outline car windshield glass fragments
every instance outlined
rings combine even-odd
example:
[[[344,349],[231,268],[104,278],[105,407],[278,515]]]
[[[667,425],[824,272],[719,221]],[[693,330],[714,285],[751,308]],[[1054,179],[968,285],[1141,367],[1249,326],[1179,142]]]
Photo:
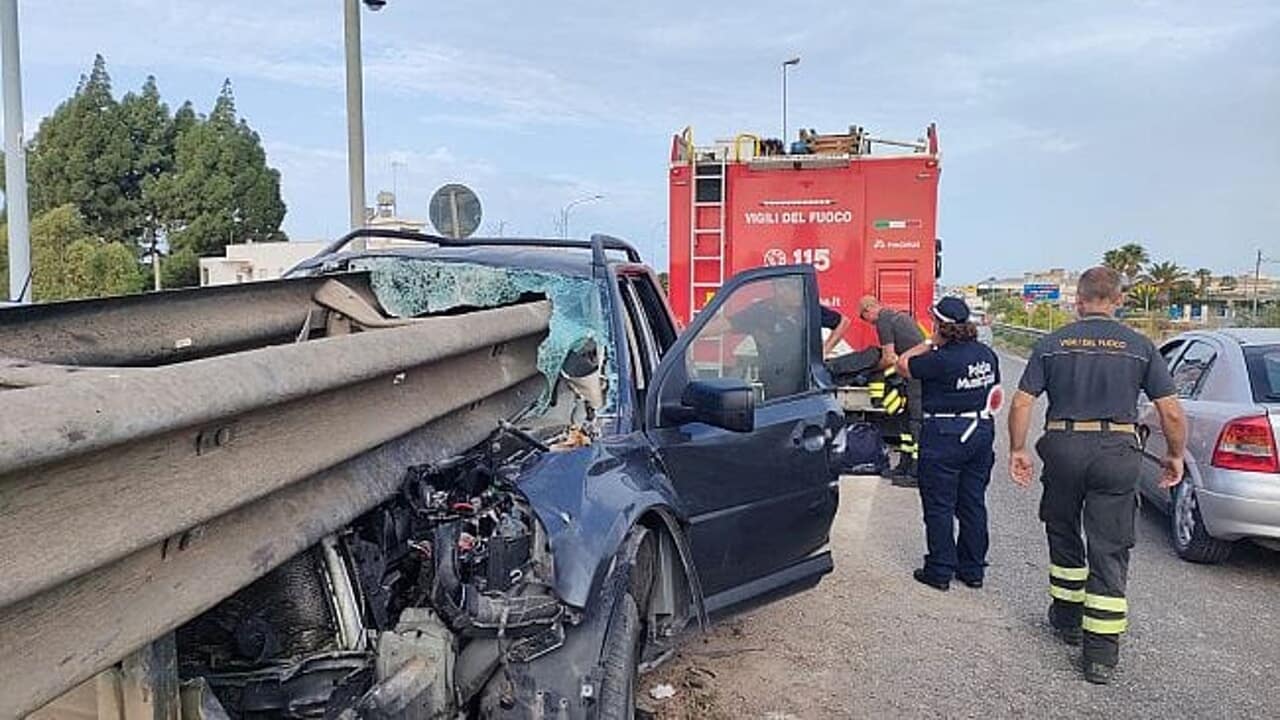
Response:
[[[715,315],[699,332],[687,351],[686,362],[690,378],[737,377],[752,384],[760,401],[767,401],[800,393],[808,388],[807,337],[803,278],[789,276],[758,280],[740,287],[718,308]]]
[[[1250,347],[1245,349],[1245,358],[1255,402],[1267,402],[1271,403],[1280,402],[1280,346],[1276,345]]]
[[[552,303],[549,334],[539,347],[538,369],[549,381],[537,407],[540,412],[549,405],[555,384],[570,353],[593,341],[597,347],[604,348],[604,374],[607,384],[604,412],[614,408],[617,382],[611,350],[609,327],[601,310],[599,289],[595,280],[521,269],[407,258],[361,258],[352,263],[353,269],[370,271],[372,289],[386,312],[397,317],[414,317],[444,312],[458,308],[489,308],[512,304],[529,295],[543,295]]]

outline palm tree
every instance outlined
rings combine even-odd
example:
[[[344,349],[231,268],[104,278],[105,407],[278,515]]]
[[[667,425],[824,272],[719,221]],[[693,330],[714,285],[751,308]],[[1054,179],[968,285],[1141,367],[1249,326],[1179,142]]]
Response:
[[[1167,304],[1172,293],[1177,286],[1187,278],[1187,272],[1175,263],[1170,261],[1165,261],[1150,265],[1147,272],[1150,284],[1155,291],[1160,303]]]
[[[1153,300],[1157,299],[1158,291],[1148,278],[1142,278],[1130,289],[1128,294],[1131,301],[1138,307],[1148,311]]]
[[[1149,261],[1149,256],[1146,250],[1140,243],[1128,243],[1116,248],[1105,252],[1103,258],[1103,264],[1129,278],[1135,278],[1142,269]]]
[[[1197,296],[1201,299],[1205,299],[1207,294],[1208,289],[1213,277],[1212,271],[1206,268],[1198,268],[1193,275],[1197,283]]]

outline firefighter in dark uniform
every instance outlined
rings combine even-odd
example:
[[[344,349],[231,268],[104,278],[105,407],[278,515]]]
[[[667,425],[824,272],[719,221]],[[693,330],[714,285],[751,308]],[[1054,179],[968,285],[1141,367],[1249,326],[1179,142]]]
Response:
[[[1166,363],[1149,339],[1112,318],[1123,301],[1120,275],[1107,267],[1094,267],[1081,275],[1077,291],[1078,320],[1041,339],[1035,346],[1012,403],[1010,415],[1010,475],[1019,486],[1029,487],[1034,467],[1025,446],[1034,399],[1043,392],[1048,394],[1045,432],[1035,447],[1044,462],[1040,518],[1045,524],[1050,554],[1050,625],[1068,644],[1083,644],[1083,672],[1089,683],[1109,683],[1118,664],[1120,635],[1127,629],[1128,605],[1125,595],[1130,547],[1134,545],[1136,490],[1141,463],[1136,433],[1138,391],[1143,391],[1153,402],[1168,444],[1163,463],[1161,486],[1170,489],[1181,480],[1187,426]]]
[[[993,445],[995,436],[993,412],[998,407],[1000,376],[998,356],[987,346],[977,341],[977,328],[969,320],[970,310],[962,299],[947,296],[931,309],[938,323],[937,346],[921,345],[908,351],[898,359],[898,372],[921,383],[923,415],[918,482],[922,502],[928,552],[923,567],[914,571],[915,580],[939,590],[948,590],[953,576],[971,588],[982,588],[988,547],[988,531],[985,495],[994,461]],[[959,520],[958,540],[955,524]]]
[[[898,359],[908,351],[926,344],[926,338],[921,328],[909,314],[884,307],[875,296],[866,296],[860,300],[860,318],[875,327],[881,352],[880,360],[875,369],[884,371],[886,377],[895,373]],[[894,486],[915,487],[919,452],[919,437],[922,423],[920,395],[920,385],[918,381],[907,381],[906,411],[907,415],[906,430],[898,434],[897,443],[900,454],[899,463],[890,473]],[[891,398],[886,392],[884,405],[891,416],[901,411],[901,400]]]

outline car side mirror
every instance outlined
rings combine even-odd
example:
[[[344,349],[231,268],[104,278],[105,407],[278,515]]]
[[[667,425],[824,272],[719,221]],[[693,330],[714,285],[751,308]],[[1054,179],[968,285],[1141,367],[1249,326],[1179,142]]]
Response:
[[[743,380],[735,378],[716,378],[691,381],[681,395],[681,408],[687,418],[733,432],[750,432],[754,430],[755,395],[750,385]]]

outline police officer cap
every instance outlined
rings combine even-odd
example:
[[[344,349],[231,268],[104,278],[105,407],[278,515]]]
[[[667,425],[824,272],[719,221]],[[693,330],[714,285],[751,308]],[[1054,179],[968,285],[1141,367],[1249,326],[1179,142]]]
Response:
[[[955,297],[945,297],[933,306],[932,313],[938,320],[948,323],[962,323],[967,322],[970,316],[970,309],[962,298]]]

